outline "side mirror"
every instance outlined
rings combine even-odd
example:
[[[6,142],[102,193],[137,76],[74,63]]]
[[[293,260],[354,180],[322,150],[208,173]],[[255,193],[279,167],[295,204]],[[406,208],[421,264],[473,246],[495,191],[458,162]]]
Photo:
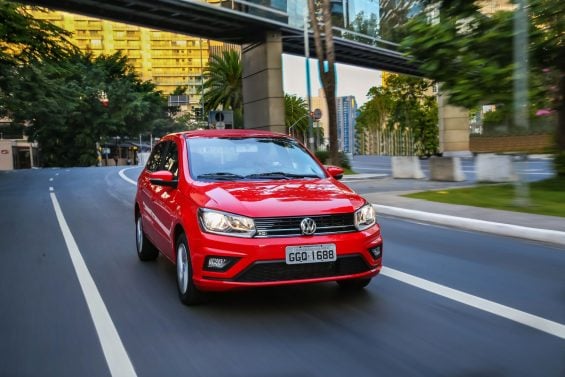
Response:
[[[326,169],[329,174],[334,178],[338,180],[342,179],[343,177],[344,170],[341,168],[337,166],[329,165],[330,166],[326,166]]]
[[[178,185],[178,181],[170,171],[161,171],[153,172],[149,174],[149,180],[152,184],[160,186],[164,186],[176,188]]]

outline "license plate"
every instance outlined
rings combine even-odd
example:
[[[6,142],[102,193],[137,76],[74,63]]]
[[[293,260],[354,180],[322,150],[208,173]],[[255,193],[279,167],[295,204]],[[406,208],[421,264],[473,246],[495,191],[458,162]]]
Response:
[[[336,261],[337,257],[336,248],[335,244],[320,244],[316,245],[292,246],[286,247],[286,264],[301,264]]]

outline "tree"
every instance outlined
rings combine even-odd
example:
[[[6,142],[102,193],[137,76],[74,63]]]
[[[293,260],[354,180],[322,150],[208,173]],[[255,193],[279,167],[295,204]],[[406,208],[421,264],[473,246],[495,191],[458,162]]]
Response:
[[[377,132],[386,128],[386,122],[392,111],[393,101],[388,90],[384,87],[371,87],[367,95],[368,95],[369,99],[359,110],[359,114],[356,119],[356,127],[360,136],[366,130],[370,134],[374,134]]]
[[[442,83],[442,88],[448,91],[450,103],[457,106],[471,108],[482,102],[487,103],[510,103],[512,98],[512,28],[511,15],[507,12],[498,12],[490,18],[476,10],[471,12],[475,18],[453,17],[450,12],[442,17],[440,22],[428,24],[426,12],[407,23],[409,34],[403,41],[403,45],[426,76]],[[462,15],[470,15],[469,11],[462,11]]]
[[[173,92],[172,91],[171,96],[177,96],[186,95],[186,92],[188,88],[188,85],[184,85],[180,86],[177,86]]]
[[[9,115],[5,106],[5,100],[11,96],[11,82],[17,77],[16,68],[44,59],[58,59],[66,57],[77,49],[69,42],[70,33],[46,21],[34,19],[27,9],[19,4],[4,0],[0,0],[0,37],[0,117]]]
[[[308,117],[309,117],[307,104],[304,99],[295,95],[291,95],[285,94],[284,100],[285,104],[285,124],[289,133],[291,133],[302,140],[306,140],[308,129]]]
[[[17,66],[47,58],[55,59],[62,58],[75,51],[76,49],[68,39],[71,33],[60,28],[47,21],[35,19],[26,8],[17,3],[4,0],[0,0],[0,17],[3,21],[0,25],[0,66]],[[41,8],[32,8],[35,10],[41,10]]]
[[[421,156],[428,156],[438,153],[439,139],[437,104],[435,96],[426,94],[432,84],[424,79],[400,75],[391,75],[386,78],[384,87],[374,87],[369,90],[369,101],[361,107],[357,122],[358,128],[373,132],[384,129],[401,130],[412,129],[415,141],[416,153]]]
[[[532,57],[532,65],[542,72],[546,83],[546,96],[549,100],[548,106],[557,113],[557,120],[556,143],[558,152],[555,158],[555,167],[559,176],[565,177],[565,45],[564,41],[565,35],[565,5],[562,1],[540,0],[530,0],[529,10],[533,26],[534,39]]]
[[[480,1],[448,0],[426,0],[427,9],[438,9],[440,21],[430,24],[427,19],[428,14],[424,13],[409,22],[407,26],[408,33],[402,44],[426,76],[442,83],[442,88],[448,91],[450,104],[471,108],[481,103],[502,104],[508,109],[513,108],[513,39],[514,33],[513,22],[514,12],[500,11],[490,15],[483,14],[480,10]],[[533,105],[531,110],[538,108],[549,108],[557,113],[557,147],[563,163],[563,174],[565,175],[565,49],[564,41],[565,29],[565,3],[561,1],[539,0],[528,0],[530,72],[529,102]]]
[[[308,0],[308,4],[309,16],[314,36],[315,48],[322,85],[325,95],[328,111],[329,147],[329,155],[330,163],[335,164],[339,164],[339,153],[337,135],[337,115],[336,102],[335,53],[333,37],[330,0]]]
[[[96,57],[78,52],[63,60],[55,60],[49,59],[19,68],[17,77],[12,86],[12,94],[6,105],[10,110],[14,123],[28,122],[30,125],[27,130],[30,139],[38,141],[42,153],[43,163],[47,166],[88,166],[96,163],[95,145],[117,136],[124,137],[135,137],[140,133],[153,129],[157,122],[167,118],[167,100],[157,91],[152,83],[141,81],[127,64],[127,58],[118,54]],[[100,100],[108,98],[107,104]]]
[[[242,65],[239,53],[233,50],[225,51],[220,55],[211,55],[208,66],[204,72],[205,81],[203,85],[204,89],[203,96],[204,104],[204,108],[206,112],[219,109],[234,111],[234,121],[239,120],[241,123],[243,108],[242,79]]]

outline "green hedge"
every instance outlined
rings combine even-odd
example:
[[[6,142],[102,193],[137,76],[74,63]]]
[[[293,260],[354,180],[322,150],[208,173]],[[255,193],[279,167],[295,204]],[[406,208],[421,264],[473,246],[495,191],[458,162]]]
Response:
[[[339,158],[340,160],[338,165],[343,168],[346,169],[351,169],[351,164],[347,155],[343,152],[339,152]],[[322,164],[326,164],[329,159],[329,151],[325,150],[319,150],[315,152],[315,154],[318,159]]]

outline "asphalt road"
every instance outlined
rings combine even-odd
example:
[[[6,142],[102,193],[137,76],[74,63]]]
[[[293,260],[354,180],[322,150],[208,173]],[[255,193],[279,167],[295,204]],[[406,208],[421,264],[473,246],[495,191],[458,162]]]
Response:
[[[214,294],[204,306],[187,308],[177,298],[174,267],[162,257],[151,263],[139,262],[135,250],[132,208],[135,186],[119,176],[120,168],[52,169],[0,172],[0,376],[121,376],[108,365],[130,365],[135,376],[265,377],[270,376],[565,376],[565,339],[560,332],[565,323],[565,251],[548,245],[380,217],[385,241],[384,270],[363,293],[349,294],[339,290],[335,283]],[[488,313],[488,302],[479,300],[476,308],[469,305],[474,297],[505,306]],[[57,204],[70,232],[63,231],[56,215]],[[527,319],[527,325],[509,317],[514,312]],[[135,178],[138,168],[123,172],[130,178]],[[82,258],[86,269],[77,268]],[[87,274],[94,284],[85,284]],[[86,286],[84,296],[79,280]]]

